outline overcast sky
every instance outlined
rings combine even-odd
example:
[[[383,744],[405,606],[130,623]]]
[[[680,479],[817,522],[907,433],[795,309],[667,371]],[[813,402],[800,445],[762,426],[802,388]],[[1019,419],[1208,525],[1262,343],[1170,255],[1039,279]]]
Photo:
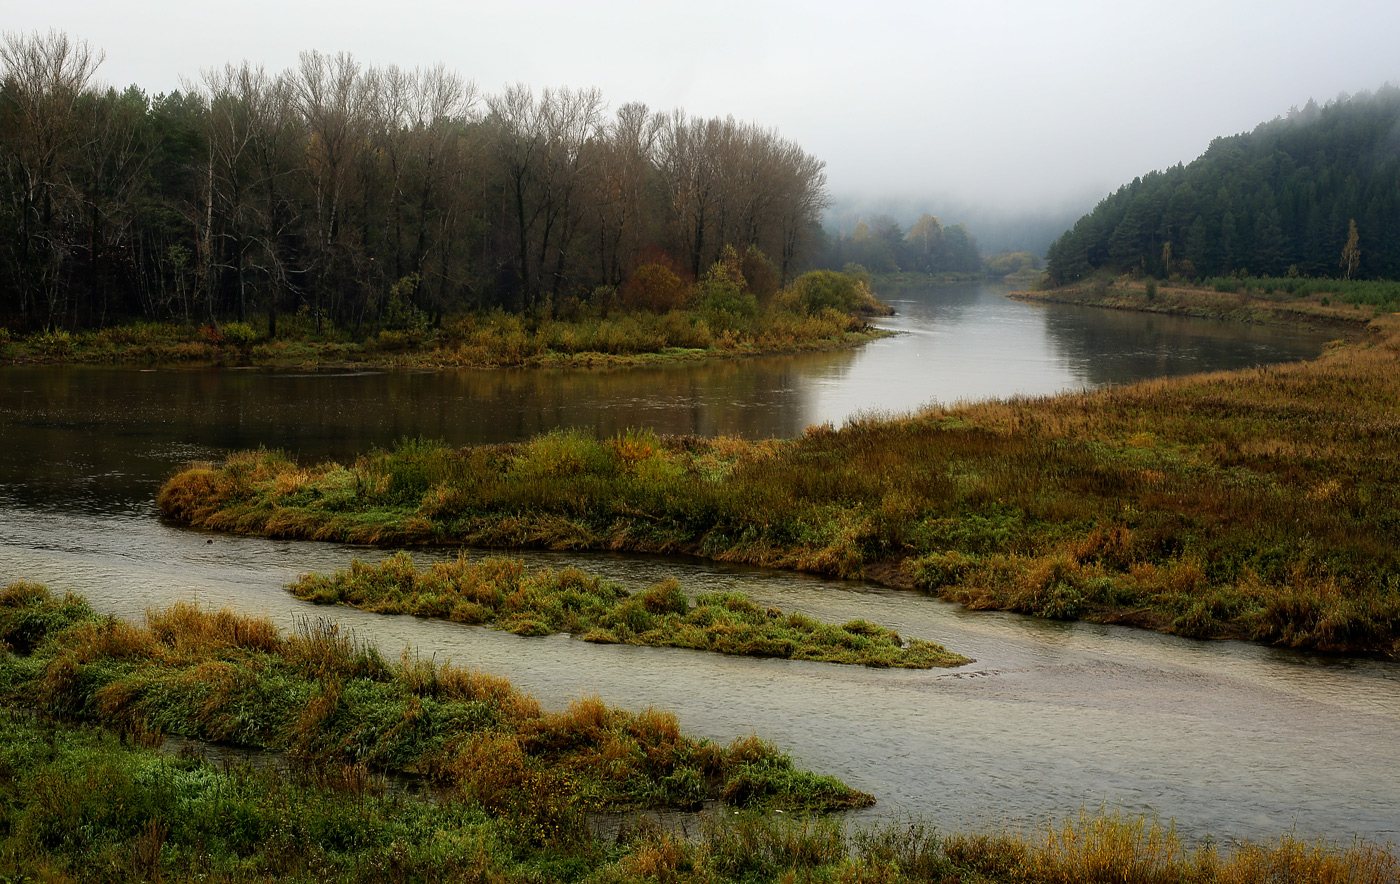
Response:
[[[276,72],[295,65],[300,50],[348,51],[365,63],[409,67],[444,62],[491,93],[510,83],[600,88],[612,108],[632,100],[702,116],[727,115],[773,127],[827,163],[830,190],[836,197],[938,201],[942,197],[1014,211],[1092,202],[1136,175],[1197,157],[1214,136],[1244,131],[1314,97],[1320,101],[1400,80],[1400,2],[1178,0],[1168,3],[1023,0],[784,2],[761,0],[562,2],[547,0],[424,2],[417,0],[239,0],[225,3],[92,0],[0,0],[0,27],[10,32],[59,29],[106,52],[98,78],[119,88],[134,83],[151,92],[169,91],[204,68],[247,59]]]

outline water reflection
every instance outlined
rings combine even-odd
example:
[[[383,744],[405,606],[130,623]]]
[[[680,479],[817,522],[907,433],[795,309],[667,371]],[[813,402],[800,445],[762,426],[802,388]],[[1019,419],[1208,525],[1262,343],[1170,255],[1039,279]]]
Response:
[[[1043,394],[1155,376],[1309,357],[1320,351],[1322,336],[1186,319],[1021,303],[986,285],[886,291],[899,313],[884,323],[902,334],[853,351],[625,370],[529,370],[323,373],[208,370],[141,371],[90,367],[4,367],[0,378],[0,496],[29,504],[99,512],[146,503],[161,478],[186,461],[259,445],[282,448],[301,458],[347,458],[406,436],[424,435],[462,444],[510,441],[567,425],[609,436],[627,427],[648,426],[662,433],[786,438],[817,422],[838,424],[863,411],[907,412],[928,404],[1024,394]]]

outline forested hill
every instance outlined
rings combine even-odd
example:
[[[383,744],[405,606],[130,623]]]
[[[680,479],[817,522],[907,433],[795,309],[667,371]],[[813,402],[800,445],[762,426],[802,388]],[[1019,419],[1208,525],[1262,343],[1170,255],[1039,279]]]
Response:
[[[1259,276],[1297,275],[1400,279],[1400,87],[1385,85],[1377,93],[1338,98],[1322,107],[1313,102],[1257,127],[1253,132],[1215,139],[1203,155],[1190,164],[1148,174],[1117,190],[1052,244],[1046,258],[1051,284],[1073,282],[1101,269],[1122,273],[1137,269],[1154,276],[1221,276],[1236,272]],[[1343,261],[1353,223],[1357,234],[1358,261]]]

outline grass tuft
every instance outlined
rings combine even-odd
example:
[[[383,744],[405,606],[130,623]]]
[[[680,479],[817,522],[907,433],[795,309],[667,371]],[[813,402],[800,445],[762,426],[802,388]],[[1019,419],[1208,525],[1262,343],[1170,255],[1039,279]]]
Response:
[[[906,643],[895,632],[860,620],[837,627],[797,615],[787,616],[775,608],[761,608],[740,593],[702,594],[692,604],[673,578],[635,594],[573,568],[528,572],[521,561],[494,557],[471,563],[464,557],[418,569],[409,554],[400,552],[373,566],[357,561],[333,574],[307,574],[287,587],[295,596],[321,604],[344,604],[379,613],[407,614],[495,626],[526,637],[566,632],[592,642],[687,648],[737,655],[775,657],[884,667],[923,668],[961,665],[970,661],[931,642],[915,639]]]

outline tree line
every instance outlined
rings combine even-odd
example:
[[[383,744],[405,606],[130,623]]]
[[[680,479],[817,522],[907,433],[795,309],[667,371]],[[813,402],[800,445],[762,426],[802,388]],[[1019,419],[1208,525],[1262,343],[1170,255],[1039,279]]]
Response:
[[[903,271],[926,273],[957,272],[976,272],[983,269],[982,257],[976,240],[962,223],[945,225],[935,216],[925,213],[906,230],[895,219],[883,214],[868,221],[860,220],[850,235],[842,234],[828,240],[819,260],[822,266],[836,270],[850,263],[858,264],[873,273],[893,273]]]
[[[98,326],[130,317],[207,322],[266,314],[274,334],[277,315],[302,310],[321,321],[354,327],[375,322],[389,309],[414,309],[434,314],[463,309],[554,310],[564,302],[619,288],[638,265],[660,263],[696,279],[730,246],[765,256],[785,283],[810,261],[820,238],[819,217],[827,202],[824,164],[770,129],[725,118],[699,118],[631,103],[611,112],[597,89],[509,87],[492,96],[443,66],[410,70],[366,65],[347,54],[302,53],[298,67],[274,74],[247,62],[208,70],[183,89],[151,97],[136,86],[120,91],[95,84],[102,53],[59,32],[4,35],[0,53],[0,323],[38,327]]]
[[[1198,160],[1140,177],[1103,200],[1050,247],[1046,266],[1051,284],[1073,282],[1101,269],[1188,278],[1229,275],[1400,278],[1400,125],[1400,88],[1388,84],[1373,94],[1344,95],[1320,107],[1314,100],[1245,134],[1215,139]]]

